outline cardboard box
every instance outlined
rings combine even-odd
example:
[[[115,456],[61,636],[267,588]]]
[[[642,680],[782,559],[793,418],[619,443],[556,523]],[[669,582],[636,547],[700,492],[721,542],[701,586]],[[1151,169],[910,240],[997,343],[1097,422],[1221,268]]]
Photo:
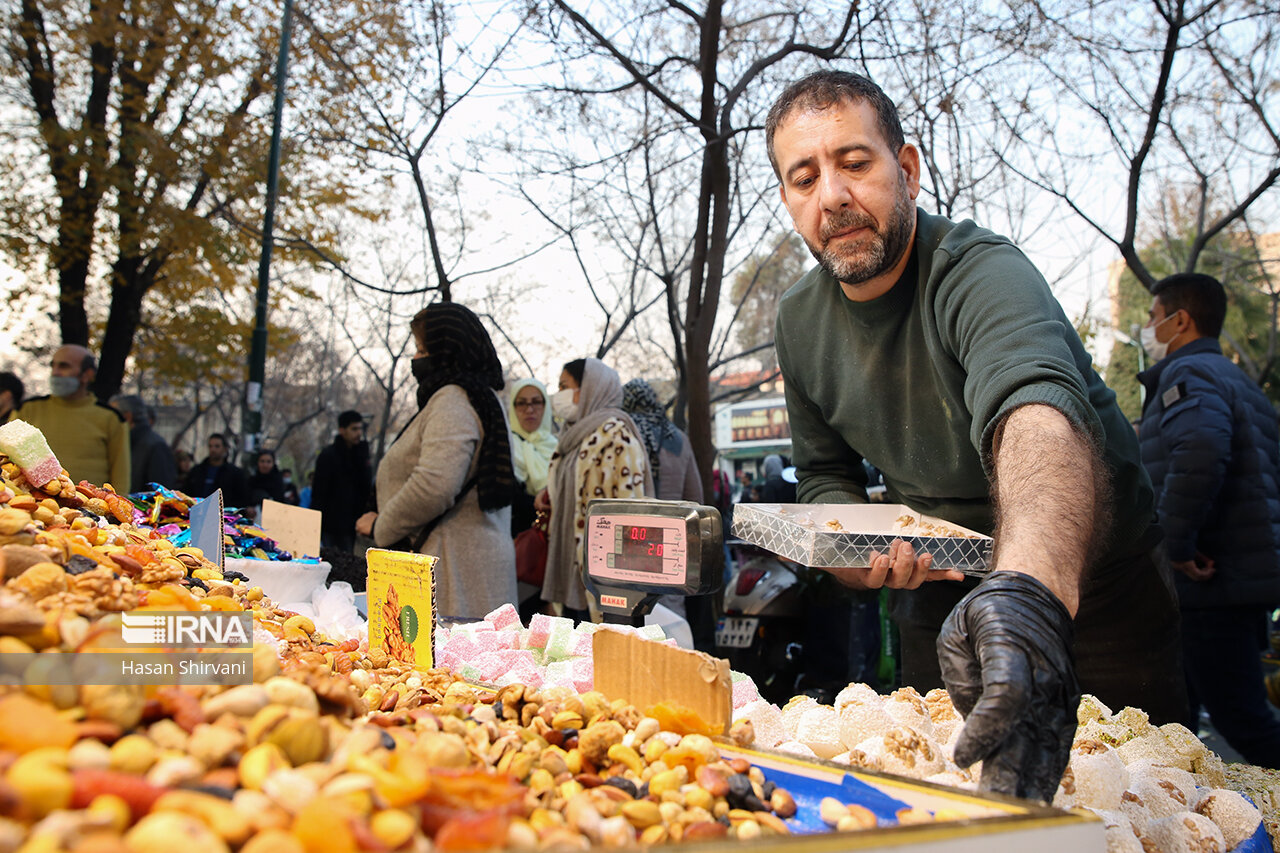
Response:
[[[322,515],[318,510],[299,507],[265,499],[262,504],[261,526],[276,543],[295,558],[318,556],[320,547]]]
[[[872,551],[887,553],[893,539],[901,539],[911,544],[918,552],[934,555],[934,569],[955,569],[967,574],[983,576],[988,572],[993,539],[938,518],[921,514],[902,504],[736,504],[733,515],[733,534],[739,538],[809,567],[869,567]]]
[[[602,629],[593,633],[593,664],[595,689],[611,699],[622,699],[644,711],[659,703],[691,710],[720,734],[728,734],[732,716],[732,689],[728,661],[699,652],[686,650],[621,632]]]
[[[369,549],[366,555],[368,566],[367,584],[369,649],[380,648],[394,658],[424,670],[433,668],[434,602],[434,579],[433,570],[438,560],[435,556],[381,549]]]

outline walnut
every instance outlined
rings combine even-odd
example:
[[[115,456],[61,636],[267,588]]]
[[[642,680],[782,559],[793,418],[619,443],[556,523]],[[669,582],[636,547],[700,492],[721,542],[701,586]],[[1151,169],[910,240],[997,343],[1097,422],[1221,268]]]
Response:
[[[186,573],[184,568],[170,564],[159,563],[147,566],[138,579],[138,583],[146,585],[153,584],[158,585],[178,581],[185,577]]]
[[[1093,739],[1083,739],[1073,744],[1073,751],[1082,754],[1098,754],[1105,753],[1109,747],[1100,741]]]
[[[1074,773],[1070,765],[1064,771],[1060,783],[1061,788],[1063,793],[1068,796],[1073,796],[1075,793],[1075,784]]]

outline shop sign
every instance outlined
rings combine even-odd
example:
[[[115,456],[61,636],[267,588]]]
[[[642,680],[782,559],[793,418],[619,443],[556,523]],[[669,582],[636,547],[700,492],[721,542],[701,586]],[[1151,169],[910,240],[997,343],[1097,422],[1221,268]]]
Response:
[[[730,434],[732,443],[764,441],[786,441],[790,439],[790,430],[785,403],[776,404],[756,404],[735,406],[731,412],[730,421]]]

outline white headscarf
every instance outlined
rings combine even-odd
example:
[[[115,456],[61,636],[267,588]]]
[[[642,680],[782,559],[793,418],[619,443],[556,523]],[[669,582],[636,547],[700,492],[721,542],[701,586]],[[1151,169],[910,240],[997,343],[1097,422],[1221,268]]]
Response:
[[[523,484],[528,494],[535,496],[547,485],[550,460],[557,446],[557,439],[552,431],[552,416],[549,396],[544,385],[535,379],[525,378],[516,381],[510,388],[508,418],[514,438],[512,445],[512,456],[515,475]],[[528,432],[522,427],[514,401],[521,390],[528,387],[535,388],[542,395],[545,404],[543,409],[541,422],[535,430]]]

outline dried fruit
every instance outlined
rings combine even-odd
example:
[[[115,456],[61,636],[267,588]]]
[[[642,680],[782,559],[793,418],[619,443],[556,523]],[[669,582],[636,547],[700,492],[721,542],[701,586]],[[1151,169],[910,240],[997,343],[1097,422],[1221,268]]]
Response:
[[[76,741],[77,733],[75,724],[59,716],[52,706],[21,693],[11,693],[0,697],[0,749],[23,753],[43,747],[53,747],[70,748]]]

